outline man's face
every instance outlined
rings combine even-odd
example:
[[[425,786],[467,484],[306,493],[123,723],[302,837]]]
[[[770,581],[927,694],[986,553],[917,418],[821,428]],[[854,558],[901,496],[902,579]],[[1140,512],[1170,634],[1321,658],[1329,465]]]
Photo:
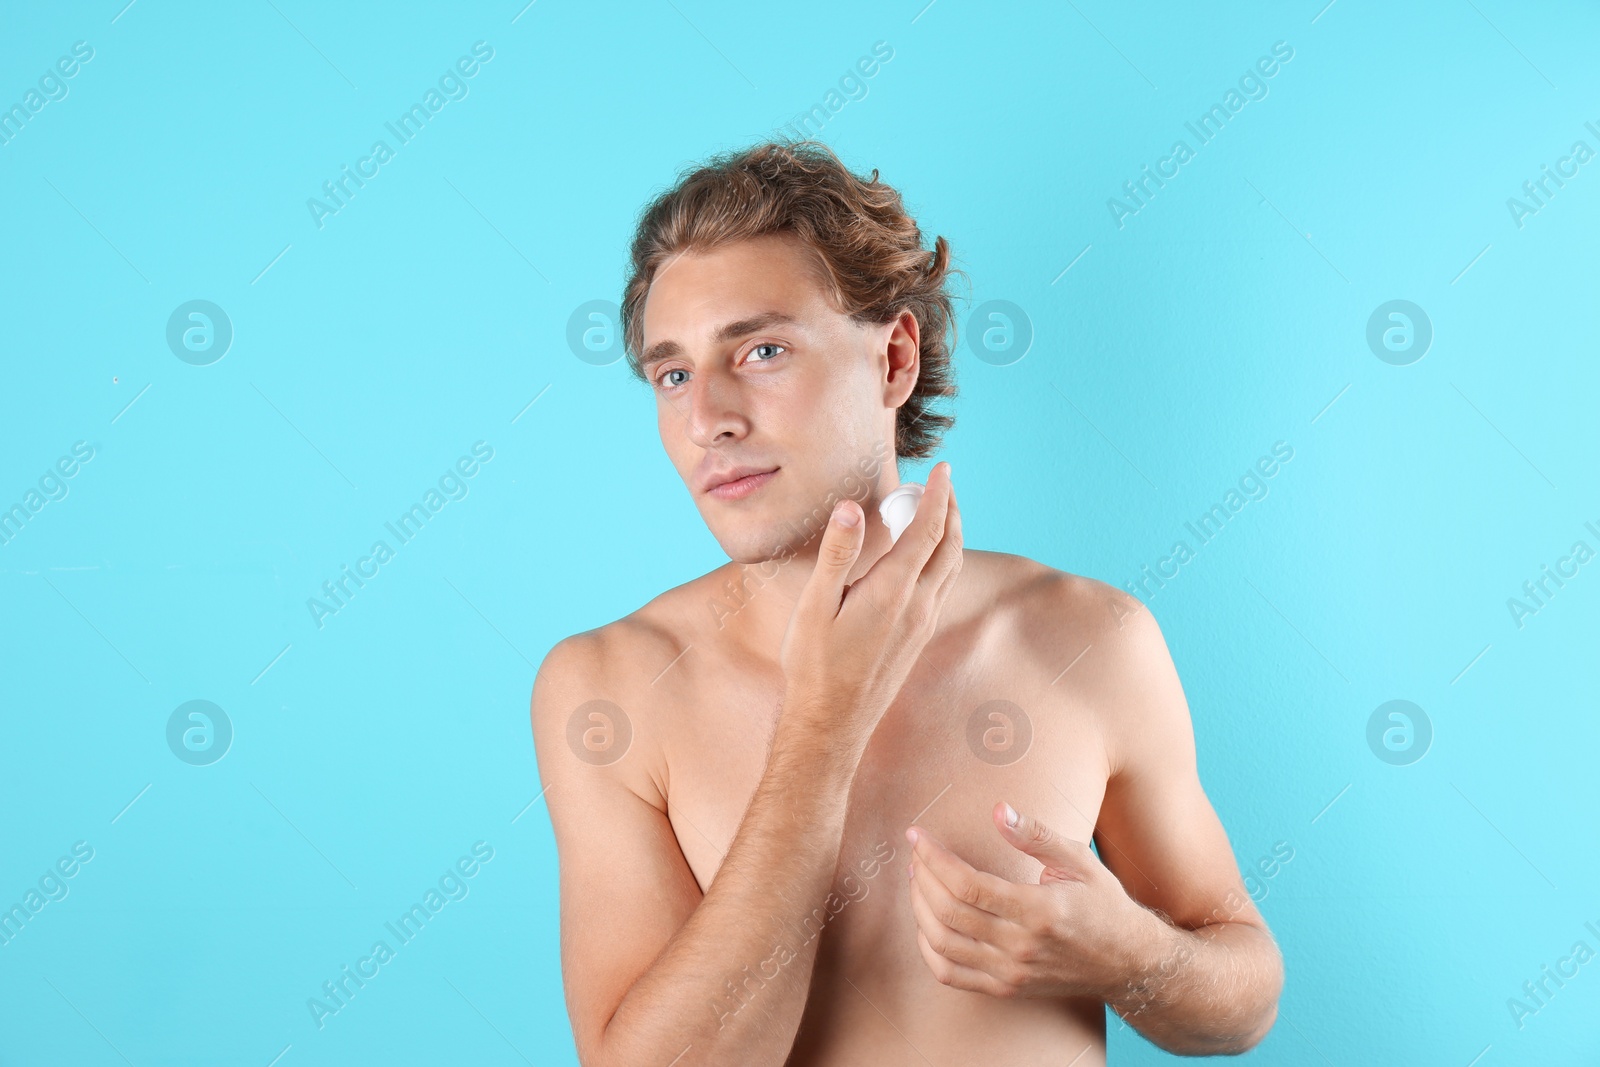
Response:
[[[805,542],[838,497],[851,496],[869,508],[883,495],[879,485],[893,481],[894,411],[910,392],[916,364],[891,372],[891,350],[898,352],[915,350],[915,319],[908,314],[884,326],[862,326],[835,308],[828,298],[815,253],[797,236],[781,234],[737,242],[708,253],[689,253],[667,263],[654,279],[642,312],[642,368],[655,393],[661,441],[712,533],[732,561],[749,563],[816,550]],[[750,470],[759,474],[718,487],[714,484]]]

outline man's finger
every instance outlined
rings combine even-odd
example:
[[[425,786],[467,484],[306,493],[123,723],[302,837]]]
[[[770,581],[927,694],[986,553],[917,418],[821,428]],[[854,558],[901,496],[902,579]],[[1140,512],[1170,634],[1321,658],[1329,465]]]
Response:
[[[824,530],[819,546],[815,567],[801,594],[801,599],[814,609],[825,612],[830,619],[837,615],[844,594],[847,576],[857,559],[864,540],[864,516],[860,506],[853,499],[844,498],[837,503]]]
[[[936,877],[930,872],[926,864],[913,859],[912,887],[914,903],[920,899],[936,922],[965,937],[993,945],[1001,945],[1015,924],[992,913],[973,906],[959,899]]]
[[[919,929],[917,935],[918,946],[926,964],[936,980],[947,986],[1003,998],[1012,995],[1012,990],[997,979],[983,971],[956,963],[944,957],[934,950]]]
[[[1032,816],[1019,814],[1007,803],[996,804],[993,814],[996,826],[1004,838],[1015,848],[1037,859],[1048,868],[1065,874],[1069,877],[1080,876],[1090,871],[1096,861],[1086,842],[1064,837]]]
[[[949,463],[941,462],[933,467],[911,522],[879,562],[897,575],[897,586],[902,580],[908,586],[922,575],[930,559],[944,536],[950,485]]]
[[[944,593],[961,567],[963,542],[961,518],[952,483],[950,487],[949,501],[942,538],[918,579],[919,588],[932,588],[937,602],[942,600]]]
[[[976,908],[1015,922],[1024,916],[1025,908],[1020,887],[1002,878],[976,869],[933,839],[926,831],[914,826],[908,830],[908,836],[913,836],[913,854],[928,867],[930,873],[943,883],[954,897]]]

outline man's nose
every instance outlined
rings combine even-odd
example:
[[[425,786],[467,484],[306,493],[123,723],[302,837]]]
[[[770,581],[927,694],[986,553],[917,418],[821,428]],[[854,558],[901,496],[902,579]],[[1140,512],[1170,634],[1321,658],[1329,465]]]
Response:
[[[704,447],[724,439],[742,437],[748,429],[748,421],[743,410],[742,395],[736,384],[714,374],[702,374],[693,379],[690,387],[686,419],[692,440]]]

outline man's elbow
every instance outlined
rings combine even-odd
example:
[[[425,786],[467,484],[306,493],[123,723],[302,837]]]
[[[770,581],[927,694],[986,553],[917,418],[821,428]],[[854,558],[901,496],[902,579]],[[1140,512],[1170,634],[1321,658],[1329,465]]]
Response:
[[[1267,1006],[1258,1024],[1246,1033],[1239,1035],[1221,1046],[1206,1052],[1196,1053],[1202,1055],[1241,1055],[1253,1050],[1264,1040],[1275,1024],[1277,1016],[1277,1003],[1275,997]]]
[[[1251,1051],[1263,1041],[1275,1025],[1278,1013],[1278,1005],[1284,978],[1282,959],[1274,944],[1270,967],[1260,998],[1252,1014],[1254,1023],[1213,1054],[1238,1055]]]
[[[1162,1034],[1146,1033],[1146,1037],[1170,1054],[1180,1056],[1228,1056],[1241,1055],[1255,1049],[1271,1031],[1277,1020],[1279,999],[1284,979],[1283,961],[1274,943],[1269,963],[1254,982],[1241,987],[1233,1000],[1215,1002],[1207,1014],[1211,1025],[1192,1026]]]
[[[1275,1001],[1266,1008],[1259,1023],[1248,1028],[1225,1032],[1174,1034],[1159,1036],[1148,1034],[1144,1035],[1169,1055],[1188,1057],[1235,1056],[1250,1052],[1264,1040],[1276,1021],[1277,1007]]]
[[[1241,1053],[1252,1050],[1264,1040],[1275,1024],[1278,1010],[1276,997],[1273,1002],[1269,1005],[1263,1021],[1257,1029],[1238,1050]]]

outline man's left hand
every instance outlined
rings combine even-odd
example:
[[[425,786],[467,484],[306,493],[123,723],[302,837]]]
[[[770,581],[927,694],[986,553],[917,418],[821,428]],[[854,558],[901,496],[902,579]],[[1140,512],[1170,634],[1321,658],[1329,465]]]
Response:
[[[907,837],[912,842],[911,897],[919,948],[934,977],[943,984],[1001,998],[1095,996],[1103,999],[1140,981],[1176,931],[1129,896],[1118,879],[1083,841],[1065,838],[1026,814],[1007,824],[1016,813],[1003,802],[992,811],[997,830],[1008,843],[1044,864],[1038,885],[1014,883],[974,868],[919,827],[908,828]]]

